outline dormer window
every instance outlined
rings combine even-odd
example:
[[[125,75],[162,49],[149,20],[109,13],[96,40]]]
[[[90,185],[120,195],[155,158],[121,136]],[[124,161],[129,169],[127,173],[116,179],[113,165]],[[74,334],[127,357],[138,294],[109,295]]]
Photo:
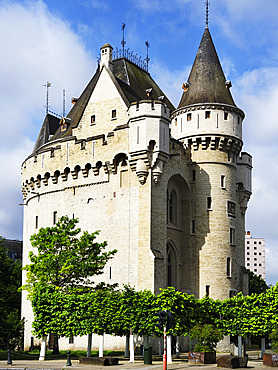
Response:
[[[209,119],[211,115],[211,112],[209,111],[205,111],[205,119]]]
[[[111,118],[112,120],[117,118],[116,109],[113,109],[111,112]]]

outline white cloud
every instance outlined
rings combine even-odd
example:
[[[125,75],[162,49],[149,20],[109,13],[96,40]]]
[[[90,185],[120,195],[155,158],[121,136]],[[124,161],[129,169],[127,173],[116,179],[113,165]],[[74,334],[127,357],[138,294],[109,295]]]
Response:
[[[1,203],[0,210],[0,235],[9,238],[21,238],[22,216],[17,203],[22,203],[21,190],[20,165],[32,149],[44,118],[45,92],[44,84],[48,81],[53,82],[50,90],[50,100],[51,110],[59,114],[62,112],[62,90],[66,89],[66,110],[71,109],[70,96],[78,96],[95,71],[96,63],[86,51],[83,45],[67,23],[50,13],[42,1],[32,2],[19,2],[1,1],[0,6],[0,31],[2,35],[0,66],[1,71],[0,80],[0,87],[1,115],[0,158],[1,178],[6,180],[0,182]]]

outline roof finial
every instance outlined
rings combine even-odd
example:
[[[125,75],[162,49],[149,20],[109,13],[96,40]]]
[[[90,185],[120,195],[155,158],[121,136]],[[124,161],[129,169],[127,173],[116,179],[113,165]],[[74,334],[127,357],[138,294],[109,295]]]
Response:
[[[206,8],[206,28],[208,28],[209,20],[209,10],[210,2],[207,0],[206,0],[205,4]]]
[[[124,54],[124,49],[126,42],[124,38],[124,31],[126,24],[125,26],[125,22],[124,24],[123,22],[121,30],[123,31],[123,38],[121,43],[122,45],[123,50],[123,54],[122,57],[124,58],[125,57]]]
[[[49,89],[51,86],[51,82],[48,82],[44,85],[42,85],[46,87],[46,104],[45,106],[46,110],[46,114],[48,114],[50,106],[49,103]]]
[[[148,54],[148,50],[150,47],[150,43],[147,41],[145,41],[145,42],[147,49],[147,57],[145,58],[147,70],[148,73],[148,66],[150,59]]]

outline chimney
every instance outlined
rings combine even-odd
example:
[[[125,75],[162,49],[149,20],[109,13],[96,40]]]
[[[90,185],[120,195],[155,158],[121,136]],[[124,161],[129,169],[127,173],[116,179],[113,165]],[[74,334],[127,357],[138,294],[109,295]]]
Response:
[[[113,48],[110,44],[106,43],[100,48],[101,52],[100,68],[104,65],[111,70],[112,70],[112,54]]]

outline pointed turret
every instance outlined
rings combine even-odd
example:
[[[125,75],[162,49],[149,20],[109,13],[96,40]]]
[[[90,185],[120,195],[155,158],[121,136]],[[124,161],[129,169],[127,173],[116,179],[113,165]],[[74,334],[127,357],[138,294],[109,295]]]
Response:
[[[215,103],[226,104],[236,106],[229,90],[231,84],[226,81],[219,59],[210,34],[208,27],[206,27],[188,80],[188,82],[184,87],[184,91],[178,108],[184,107],[189,105],[207,103]]]

